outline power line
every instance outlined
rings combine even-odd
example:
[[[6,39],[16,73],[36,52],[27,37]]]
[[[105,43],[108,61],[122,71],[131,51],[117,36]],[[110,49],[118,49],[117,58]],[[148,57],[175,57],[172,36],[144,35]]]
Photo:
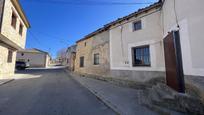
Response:
[[[40,42],[40,41],[36,35],[37,34],[32,33],[34,32],[29,31],[29,32],[34,40],[41,45],[43,45],[41,43],[43,42]],[[60,40],[57,42],[65,45],[67,45],[67,44],[62,38],[61,40],[57,39],[54,37],[48,36],[48,35],[45,37],[50,38],[54,38],[54,40]],[[42,33],[41,31],[40,33]],[[45,35],[45,34],[44,33],[44,35]]]
[[[153,2],[117,2],[109,1],[111,2],[101,1],[92,1],[94,0],[80,1],[79,0],[77,1],[68,0],[70,1],[65,0],[67,1],[61,0],[27,0],[24,2],[37,2],[44,3],[55,4],[59,4],[74,5],[86,5],[90,6],[101,5],[105,5],[109,6],[114,5],[142,5],[149,4],[153,4]]]
[[[39,33],[43,35],[44,36],[55,39],[55,40],[59,40],[59,42],[64,43],[65,43],[67,42],[63,39],[59,37],[48,34],[40,31],[37,31],[37,33]]]
[[[41,44],[40,40],[38,38],[33,32],[29,30],[28,32],[29,32],[33,39],[34,40],[40,45],[44,45],[42,44]],[[48,47],[49,53],[51,53],[51,49],[52,48]]]
[[[38,38],[29,30],[28,32],[29,32],[32,37],[38,44],[42,45]]]

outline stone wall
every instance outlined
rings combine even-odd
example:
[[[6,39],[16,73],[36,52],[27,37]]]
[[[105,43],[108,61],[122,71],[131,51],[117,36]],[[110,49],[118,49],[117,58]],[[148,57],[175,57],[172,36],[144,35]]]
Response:
[[[107,31],[105,31],[90,38],[79,42],[77,44],[76,62],[75,65],[75,71],[79,73],[84,73],[89,74],[102,76],[106,76],[108,75],[110,70],[109,59],[109,32]],[[99,65],[94,65],[94,54],[95,54],[98,53],[99,55]],[[80,57],[83,56],[84,56],[84,67],[80,67]]]
[[[13,54],[12,63],[8,63],[7,61],[8,55],[8,48],[1,44],[0,45],[0,79],[7,79],[12,77],[12,75],[14,75],[15,68],[16,56],[16,51],[13,51]]]
[[[26,25],[25,25],[20,17],[20,16],[10,0],[6,0],[5,2],[4,13],[2,23],[1,34],[8,38],[8,39],[12,41],[21,47],[24,48],[25,46],[26,37],[27,29]],[[16,30],[15,28],[11,26],[11,21],[12,15],[13,11],[17,17]],[[20,22],[23,26],[23,31],[22,35],[19,34],[19,30]]]
[[[187,76],[183,77],[185,78],[186,91],[187,93],[197,97],[201,98],[201,99],[203,102],[204,104],[204,76]]]

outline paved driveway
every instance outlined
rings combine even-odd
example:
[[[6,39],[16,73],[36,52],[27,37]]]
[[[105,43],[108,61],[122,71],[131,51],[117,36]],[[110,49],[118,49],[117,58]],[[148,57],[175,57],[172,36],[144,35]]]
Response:
[[[0,87],[0,115],[115,115],[116,113],[105,105],[84,87],[74,80],[63,71],[63,69],[58,69],[40,70],[36,69],[34,70],[27,70],[24,75],[23,79],[19,79],[4,85]],[[25,77],[28,76],[28,78]]]

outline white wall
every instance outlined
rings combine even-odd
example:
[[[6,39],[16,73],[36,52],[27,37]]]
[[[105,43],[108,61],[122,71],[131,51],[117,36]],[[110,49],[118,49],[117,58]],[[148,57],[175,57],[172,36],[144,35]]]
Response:
[[[203,50],[204,48],[204,44],[203,46],[204,40],[203,35],[204,31],[203,26],[204,28],[204,12],[203,14],[204,9],[203,4],[204,6],[204,0],[175,0],[175,10],[174,7],[174,0],[165,0],[165,2],[162,11],[163,26],[164,32],[164,36],[166,36],[168,32],[172,31],[173,30],[178,30],[176,22],[176,15],[177,17],[180,28],[181,45],[182,51],[183,63],[184,71],[185,75],[189,75],[204,76],[204,60],[203,62],[204,56]]]
[[[153,9],[155,10],[152,10],[147,13],[142,14],[135,18],[132,18],[127,21],[124,21],[120,26],[119,24],[115,26],[110,29],[110,59],[111,69],[114,70],[128,70],[149,71],[164,71],[164,58],[163,47],[162,36],[163,38],[161,24],[160,11]],[[132,64],[132,59],[131,48],[134,47],[138,46],[142,46],[144,45],[150,45],[150,49],[151,67],[133,67]],[[142,30],[134,31],[133,30],[133,22],[138,21],[136,20],[141,20],[142,22]],[[122,28],[122,32],[121,34],[121,30]],[[122,38],[121,40],[121,36],[122,34]]]
[[[23,53],[19,52],[17,54],[17,60],[22,59],[24,59],[27,63],[29,59],[30,61],[29,60],[30,67],[45,67],[46,65],[46,54],[42,53],[24,53],[23,57],[21,54]]]

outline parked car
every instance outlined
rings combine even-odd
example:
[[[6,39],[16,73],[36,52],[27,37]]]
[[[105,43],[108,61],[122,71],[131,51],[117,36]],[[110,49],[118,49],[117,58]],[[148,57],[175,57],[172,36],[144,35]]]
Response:
[[[24,70],[30,66],[29,63],[21,61],[16,61],[15,69],[16,68],[18,70]]]

